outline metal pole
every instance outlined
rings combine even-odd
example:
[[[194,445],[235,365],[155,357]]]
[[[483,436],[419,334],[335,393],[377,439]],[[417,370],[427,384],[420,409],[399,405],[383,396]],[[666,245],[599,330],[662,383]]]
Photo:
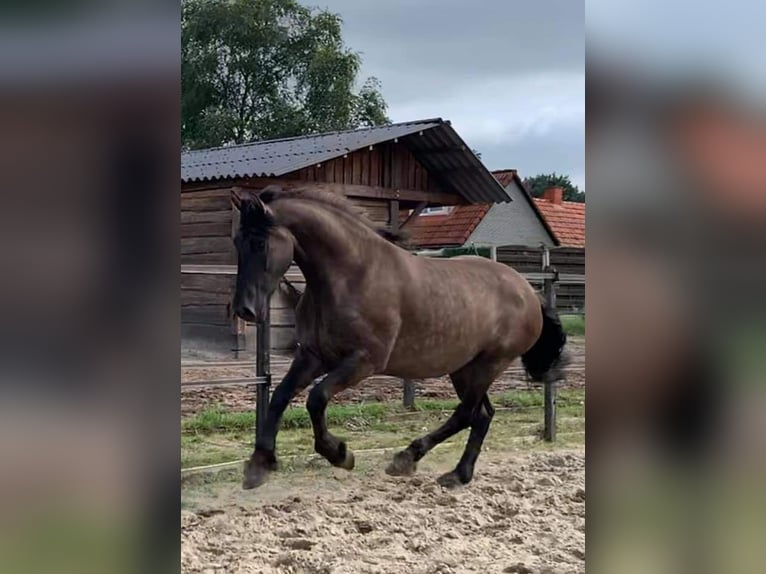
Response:
[[[256,355],[256,377],[260,380],[265,382],[256,385],[256,419],[255,430],[256,442],[262,434],[268,411],[271,378],[270,367],[270,303],[263,321],[257,324]]]
[[[496,262],[497,260],[497,246],[495,245],[491,245],[490,248],[490,256],[492,261]]]

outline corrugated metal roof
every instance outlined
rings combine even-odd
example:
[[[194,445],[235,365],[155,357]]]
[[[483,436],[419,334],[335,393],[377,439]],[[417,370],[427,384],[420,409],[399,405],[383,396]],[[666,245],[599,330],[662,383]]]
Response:
[[[184,152],[181,158],[181,178],[183,182],[246,177],[276,177],[327,161],[351,152],[398,138],[406,145],[429,172],[435,176],[445,191],[456,193],[472,203],[508,202],[512,200],[503,188],[448,123],[439,118],[354,130],[258,142],[226,147]]]

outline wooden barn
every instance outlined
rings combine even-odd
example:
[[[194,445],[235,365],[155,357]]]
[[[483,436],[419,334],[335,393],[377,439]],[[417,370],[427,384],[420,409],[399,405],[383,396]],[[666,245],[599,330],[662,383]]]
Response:
[[[230,315],[229,304],[233,291],[236,254],[231,239],[239,220],[229,195],[233,186],[256,191],[272,183],[287,188],[308,185],[348,197],[374,221],[392,227],[409,226],[426,207],[495,203],[513,200],[446,120],[432,119],[362,129],[187,152],[182,154],[181,231],[181,264],[182,346],[185,352],[225,354],[254,347],[250,328]],[[272,300],[272,348],[276,351],[284,350],[292,340],[293,320],[291,306],[281,291]],[[299,271],[295,267],[288,274],[291,279],[301,281]],[[411,209],[410,217],[401,223],[399,213]]]

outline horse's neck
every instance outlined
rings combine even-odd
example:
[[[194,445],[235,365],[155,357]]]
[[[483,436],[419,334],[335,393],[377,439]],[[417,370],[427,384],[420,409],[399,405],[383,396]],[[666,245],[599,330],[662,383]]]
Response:
[[[320,289],[330,282],[332,278],[337,278],[347,272],[351,273],[359,265],[359,242],[368,240],[343,221],[329,217],[313,206],[301,205],[297,202],[291,202],[280,209],[278,215],[280,221],[293,235],[295,242],[295,261],[306,279],[307,288]]]

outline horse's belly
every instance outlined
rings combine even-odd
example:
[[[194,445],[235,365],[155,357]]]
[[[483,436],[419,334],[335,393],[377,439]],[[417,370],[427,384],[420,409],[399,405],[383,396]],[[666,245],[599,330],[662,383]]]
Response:
[[[403,378],[424,378],[437,377],[454,372],[472,360],[480,350],[476,341],[458,341],[450,337],[437,335],[398,342],[391,355],[385,370],[385,374]]]

